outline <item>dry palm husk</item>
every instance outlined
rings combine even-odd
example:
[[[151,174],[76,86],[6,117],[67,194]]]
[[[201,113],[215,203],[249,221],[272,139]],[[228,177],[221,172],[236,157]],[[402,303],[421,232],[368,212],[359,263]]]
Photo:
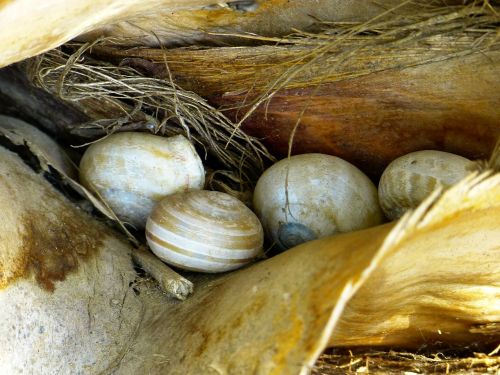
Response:
[[[56,47],[68,41],[82,33],[113,21],[123,20],[130,16],[149,12],[158,7],[162,7],[166,10],[185,9],[195,9],[211,4],[211,0],[155,0],[146,2],[138,0],[124,1],[109,1],[105,2],[89,0],[88,1],[68,2],[64,0],[52,0],[43,2],[27,0],[0,1],[0,25],[2,25],[0,57],[0,67],[19,61]]]
[[[421,6],[420,12],[409,15],[399,13],[400,8],[392,9],[367,22],[334,22],[322,24],[324,30],[319,33],[298,32],[285,38],[251,38],[276,44],[255,47],[192,48],[156,49],[141,47],[130,49],[120,47],[121,40],[107,40],[93,44],[92,55],[95,59],[88,65],[88,69],[113,63],[134,68],[141,79],[162,80],[168,85],[172,83],[201,95],[212,105],[221,109],[234,129],[242,129],[248,134],[259,139],[276,158],[293,153],[319,152],[337,155],[353,163],[376,179],[388,163],[403,154],[422,149],[437,149],[459,154],[472,159],[487,159],[500,135],[497,121],[500,116],[498,83],[500,55],[498,34],[499,8],[485,1],[445,7]],[[33,74],[36,83],[60,95],[61,81],[70,93],[68,99],[74,100],[80,96],[70,89],[76,81],[71,75],[72,60],[68,57],[56,58],[52,52],[41,57]],[[81,103],[87,112],[91,112],[95,105]],[[119,127],[131,126],[124,122]],[[70,74],[61,74],[65,68]]]
[[[1,363],[9,374],[21,368],[52,373],[63,372],[172,373],[308,373],[325,346],[394,345],[412,348],[444,341],[460,345],[498,343],[499,305],[498,265],[500,181],[498,174],[471,177],[439,198],[435,194],[416,211],[396,223],[309,243],[241,271],[217,277],[195,277],[195,294],[182,305],[166,297],[151,280],[138,277],[129,259],[133,250],[122,238],[77,209],[9,151],[2,151],[0,207],[5,214],[0,225],[2,285],[0,311],[3,322]],[[463,48],[450,52],[440,44],[432,44],[439,55],[400,65],[364,70],[354,70],[362,75],[332,77],[333,83],[350,82],[354,86],[382,87],[371,92],[373,96],[388,92],[388,82],[408,80],[411,86],[427,90],[430,82],[448,83],[467,70],[462,79],[453,81],[453,90],[432,90],[441,101],[454,95],[460,103],[480,103],[478,122],[471,130],[472,138],[466,143],[458,128],[452,128],[458,153],[467,154],[472,140],[479,137],[475,155],[487,156],[496,135],[491,119],[498,118],[492,104],[499,100],[492,88],[498,78],[490,72],[497,70],[495,44],[481,44],[491,36],[491,26],[478,29],[483,38],[466,40],[462,46],[451,37],[451,46]],[[101,115],[90,115],[95,120],[127,119],[113,127],[113,132],[130,125],[143,130],[146,123],[128,122],[129,116],[148,119],[149,113],[134,111],[121,102],[112,100]],[[268,95],[280,97],[266,86],[256,97],[232,91],[239,101],[225,103],[240,108],[244,98],[252,105]],[[263,60],[271,70],[279,67],[274,82],[286,90],[289,59],[283,70],[275,61]],[[290,90],[321,83],[323,79],[299,79],[307,67],[292,76]],[[108,47],[98,51],[100,57],[137,57]],[[373,371],[373,355],[359,354],[367,371]],[[151,66],[143,61],[128,63],[151,74]],[[364,164],[377,154],[360,148]],[[8,330],[13,326],[31,334],[12,336]],[[449,107],[458,119],[468,114],[456,106]],[[247,56],[266,48],[276,53],[279,49],[269,46],[247,50]],[[156,62],[165,75],[165,50]],[[67,55],[55,66],[72,68]],[[387,356],[380,363],[382,373],[390,371]],[[442,134],[431,135],[441,149],[450,142],[439,143]],[[184,77],[181,70],[172,68],[173,80]],[[495,363],[483,358],[484,368],[495,370]],[[417,358],[416,368],[427,369],[425,359]],[[474,65],[475,72],[463,65],[455,55]],[[172,50],[166,53],[192,54],[199,51]],[[292,41],[286,48],[309,49]],[[56,247],[60,256],[54,257],[46,250]],[[402,101],[383,115],[395,114]],[[95,113],[95,107],[80,103],[82,108]],[[292,113],[296,122],[304,107]],[[32,335],[30,327],[37,327],[40,335]],[[109,116],[112,107],[122,115]],[[102,61],[96,65],[118,69]],[[340,53],[340,61],[353,62]],[[132,78],[145,78],[135,70]],[[438,82],[437,68],[445,78]],[[346,372],[347,361],[337,370]],[[479,7],[483,15],[488,13],[487,7]],[[349,42],[363,38],[362,32]],[[474,34],[472,25],[465,32]],[[283,93],[286,100],[293,91]],[[308,139],[297,132],[299,140]],[[315,370],[328,373],[325,367]]]
[[[499,306],[499,272],[500,174],[472,175],[440,196],[437,192],[412,213],[407,214],[398,222],[311,242],[239,271],[215,277],[190,277],[195,283],[195,294],[182,304],[169,299],[152,282],[137,276],[130,258],[132,249],[120,236],[82,212],[11,151],[0,147],[0,201],[2,216],[0,315],[4,323],[0,337],[2,370],[8,373],[32,369],[46,373],[84,371],[88,373],[158,374],[167,372],[173,374],[218,372],[235,374],[258,373],[295,374],[308,373],[325,347],[359,344],[417,347],[423,343],[430,345],[436,341],[462,344],[494,342],[498,340]],[[9,335],[11,327],[25,334]],[[33,168],[33,158],[24,156]],[[40,172],[48,172],[42,162]]]
[[[366,20],[389,8],[396,6],[400,7],[400,0],[388,0],[368,1],[361,3],[350,0],[316,0],[312,8],[309,2],[298,0],[158,0],[148,1],[130,0],[125,2],[117,0],[104,2],[96,0],[84,0],[69,3],[64,0],[48,0],[41,2],[34,0],[9,0],[0,2],[0,24],[2,28],[0,35],[0,67],[25,59],[54,48],[78,36],[82,39],[94,39],[103,35],[117,35],[123,38],[128,45],[189,44],[196,42],[229,43],[233,38],[212,33],[245,32],[271,36],[285,35],[295,28],[306,29],[313,28],[317,19],[325,21],[359,21]],[[456,0],[422,0],[415,5],[410,2],[405,2],[404,11],[408,13],[430,4],[439,5],[460,2]]]
[[[237,0],[217,2],[197,10],[179,10],[174,12],[159,8],[156,12],[130,17],[125,21],[110,24],[78,37],[79,40],[94,40],[103,36],[118,37],[123,45],[154,46],[162,45],[167,46],[200,44],[221,45],[243,44],[242,36],[250,45],[257,35],[270,38],[287,35],[296,30],[315,31],[319,29],[318,23],[335,21],[348,22],[361,22],[382,14],[389,9],[397,8],[397,14],[410,14],[434,6],[441,6],[461,3],[457,1],[431,0],[410,1],[390,0],[357,2],[350,0],[316,0],[313,7],[310,2],[298,0]]]

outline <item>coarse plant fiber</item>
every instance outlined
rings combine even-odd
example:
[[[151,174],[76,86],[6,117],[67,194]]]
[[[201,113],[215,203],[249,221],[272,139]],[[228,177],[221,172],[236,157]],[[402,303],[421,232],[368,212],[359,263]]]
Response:
[[[212,107],[203,99],[194,93],[183,90],[173,82],[144,76],[131,67],[114,65],[84,56],[94,45],[88,44],[78,49],[75,54],[70,55],[60,50],[52,50],[40,56],[33,61],[29,68],[33,81],[37,84],[61,98],[82,107],[90,100],[90,104],[95,105],[98,101],[101,108],[110,108],[109,112],[91,123],[74,125],[82,128],[99,129],[97,139],[119,130],[130,122],[141,121],[142,129],[158,135],[171,136],[177,134],[183,134],[202,150],[202,159],[206,160],[209,155],[219,168],[216,176],[209,176],[209,181],[221,176],[241,190],[249,187],[244,185],[255,180],[263,169],[266,162],[274,159],[257,139],[249,136],[239,129],[221,112]],[[87,112],[84,106],[82,111]]]
[[[270,154],[282,156],[296,152],[331,152],[350,161],[374,177],[391,159],[423,147],[440,148],[472,158],[487,158],[500,132],[494,124],[498,115],[496,80],[499,57],[498,6],[484,0],[446,7],[421,3],[419,10],[411,14],[403,11],[408,1],[368,21],[320,23],[322,30],[316,33],[297,32],[286,37],[262,37],[238,33],[241,38],[268,45],[248,47],[154,49],[143,47],[127,49],[118,38],[97,41],[92,45],[67,45],[64,51],[53,51],[40,57],[32,73],[35,83],[79,105],[86,113],[94,113],[95,121],[72,131],[99,134],[133,128],[187,133],[189,127],[193,138],[222,160],[227,171],[209,175],[208,181],[218,180],[211,185],[246,198],[249,189],[237,185],[243,180],[250,187],[264,164],[274,159]],[[182,94],[159,104],[157,98],[172,95],[167,87],[191,91],[206,99],[214,107],[193,111],[193,94]],[[130,88],[116,88],[116,81],[123,82],[141,93],[122,95],[113,92]],[[87,78],[93,69],[115,71],[111,77]],[[95,113],[96,102],[90,98],[106,98],[102,113]],[[471,125],[477,129],[477,140],[470,135]],[[165,122],[173,111],[176,124]],[[241,125],[258,139],[240,132]],[[206,132],[206,121],[217,134]],[[404,139],[398,143],[391,131]],[[476,110],[466,110],[468,105],[478,106]],[[392,147],[383,148],[388,138]],[[133,98],[133,105],[123,102]]]

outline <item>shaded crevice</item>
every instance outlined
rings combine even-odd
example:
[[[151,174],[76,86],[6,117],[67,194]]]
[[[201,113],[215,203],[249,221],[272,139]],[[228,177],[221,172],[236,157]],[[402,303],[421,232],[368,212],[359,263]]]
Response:
[[[59,172],[49,165],[49,171],[44,171],[38,158],[35,153],[33,153],[26,142],[21,145],[16,144],[7,137],[0,134],[0,146],[18,155],[27,166],[36,173],[41,175],[60,193],[65,197],[72,202],[78,202],[82,200],[81,196],[64,182],[62,177]]]
[[[36,155],[32,152],[26,142],[22,145],[18,145],[14,143],[6,137],[0,134],[0,145],[8,150],[13,152],[19,156],[27,166],[29,166],[32,170],[38,174],[42,171],[41,165],[39,160]]]

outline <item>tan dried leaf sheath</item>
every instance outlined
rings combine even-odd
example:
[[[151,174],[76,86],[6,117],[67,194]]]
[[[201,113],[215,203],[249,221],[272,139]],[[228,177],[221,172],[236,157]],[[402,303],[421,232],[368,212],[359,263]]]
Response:
[[[44,1],[20,0],[1,0],[0,5],[0,21],[1,29],[0,46],[0,66],[4,66],[24,59],[56,47],[85,32],[89,31],[98,26],[125,19],[132,16],[154,11],[161,7],[164,11],[178,9],[192,9],[213,3],[209,0],[156,0],[150,1],[132,0],[120,1],[116,0],[100,1],[91,0],[79,1],[54,0]]]
[[[16,374],[29,369],[43,374],[70,373],[92,367],[94,373],[107,372],[130,342],[140,321],[142,306],[129,285],[136,277],[130,259],[130,247],[104,226],[94,221],[60,196],[43,178],[32,171],[14,154],[4,148],[0,148],[0,265],[0,353],[0,373]]]
[[[399,0],[386,0],[360,3],[354,0],[316,0],[312,9],[310,2],[299,0],[255,0],[255,5],[248,7],[231,7],[226,5],[239,1],[193,0],[152,0],[148,1],[134,0],[109,0],[105,1],[91,0],[48,0],[44,1],[28,0],[0,0],[0,67],[28,58],[56,47],[84,33],[96,30],[83,38],[92,39],[105,35],[123,38],[129,44],[142,44],[157,45],[159,41],[166,44],[179,43],[191,43],[195,41],[206,40],[225,42],[229,38],[217,37],[211,33],[222,33],[247,32],[274,36],[288,34],[295,28],[306,29],[319,19],[326,21],[361,21],[369,19],[384,10],[401,4]],[[412,7],[405,7],[409,12]]]
[[[489,178],[469,176],[438,199],[436,194],[422,203],[415,212],[404,216],[387,238],[385,244],[386,252],[379,265],[347,306],[329,343],[335,346],[366,345],[382,345],[410,347],[437,342],[450,342],[465,345],[475,342],[484,343],[498,341],[498,333],[479,333],[474,327],[485,324],[494,324],[500,322],[500,209],[500,172]]]

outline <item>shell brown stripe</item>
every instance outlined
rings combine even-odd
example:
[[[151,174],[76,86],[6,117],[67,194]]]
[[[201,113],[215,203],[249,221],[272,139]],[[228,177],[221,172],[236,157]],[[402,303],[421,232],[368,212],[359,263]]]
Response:
[[[210,256],[189,251],[178,247],[169,243],[158,237],[146,229],[146,235],[150,241],[154,242],[156,245],[164,247],[171,251],[176,252],[183,255],[203,260],[211,261],[216,263],[229,264],[242,264],[247,263],[255,258],[256,256],[247,258],[240,259],[220,258]]]
[[[172,212],[177,213],[181,216],[176,219],[191,226],[203,229],[204,225],[207,224],[213,223],[214,218],[210,217],[205,217],[198,212],[194,210],[190,206],[182,207],[184,211],[180,208],[175,207],[168,209],[162,205],[160,205],[153,211],[152,216],[154,218],[159,218],[156,221],[160,220],[163,214],[167,214],[172,215]],[[257,218],[254,219],[249,219],[244,222],[240,222],[239,229],[241,231],[250,232],[250,234],[254,231],[255,225],[259,222]],[[200,222],[198,225],[188,222],[184,219],[192,217],[192,216],[197,217]]]
[[[217,246],[222,242],[212,235],[208,235],[204,233],[205,228],[192,225],[181,220],[180,220],[169,212],[165,210],[158,214],[153,213],[150,219],[157,225],[186,238],[191,238],[194,232],[198,238],[207,244]],[[254,235],[232,236],[225,234],[219,234],[219,236],[224,237],[224,247],[227,248],[236,250],[257,247],[262,245],[262,236],[258,236],[259,231],[256,230]]]

